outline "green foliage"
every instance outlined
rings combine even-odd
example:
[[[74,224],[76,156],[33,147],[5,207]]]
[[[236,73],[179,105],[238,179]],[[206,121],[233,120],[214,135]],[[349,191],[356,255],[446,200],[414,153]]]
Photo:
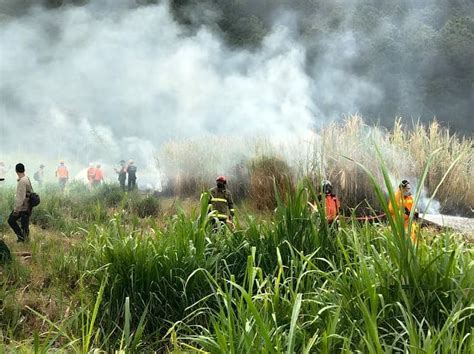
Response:
[[[152,195],[148,195],[142,198],[135,196],[135,198],[130,198],[129,203],[131,212],[137,215],[142,218],[149,217],[158,216],[160,210],[160,206],[159,201],[157,197]]]

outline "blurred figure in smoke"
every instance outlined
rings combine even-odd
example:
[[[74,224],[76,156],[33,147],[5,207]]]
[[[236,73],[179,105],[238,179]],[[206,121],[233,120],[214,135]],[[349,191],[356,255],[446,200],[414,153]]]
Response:
[[[17,242],[23,242],[27,241],[29,234],[29,221],[32,209],[30,204],[29,197],[33,190],[29,179],[25,173],[25,167],[22,163],[18,163],[15,168],[18,177],[18,181],[15,202],[13,210],[8,220],[8,223],[18,237]],[[21,228],[18,224],[18,220],[20,220]]]
[[[58,181],[61,191],[65,191],[64,190],[69,178],[69,172],[66,166],[65,165],[63,160],[61,160],[59,165],[55,173],[55,175],[58,179]]]
[[[408,180],[402,180],[395,194],[395,201],[397,208],[394,207],[391,200],[389,202],[389,211],[392,217],[394,217],[396,212],[398,212],[403,215],[404,223],[405,230],[408,231],[409,223],[409,219],[411,212],[414,207],[414,201],[411,190],[411,186]],[[412,222],[411,238],[413,242],[417,241],[418,226],[416,222]],[[418,220],[419,214],[415,208],[414,216],[414,220]]]
[[[92,190],[94,183],[96,173],[96,169],[93,164],[94,163],[90,163],[89,166],[89,168],[87,170],[87,179],[89,183],[89,189]]]
[[[120,161],[120,166],[117,170],[117,168],[114,169],[115,171],[118,175],[118,180],[121,187],[124,192],[125,190],[125,186],[127,175],[127,169],[125,165],[125,161],[123,160]]]
[[[6,171],[4,162],[2,161],[0,161],[0,182],[5,180]]]
[[[93,183],[94,187],[97,187],[101,185],[104,179],[104,175],[100,164],[97,164],[95,170],[94,180]]]
[[[233,225],[232,223],[234,214],[234,210],[232,194],[227,188],[227,182],[225,176],[219,176],[216,180],[216,186],[209,190],[209,194],[210,216],[212,217],[211,222],[215,227],[218,225],[217,220],[221,223]]]
[[[136,188],[136,182],[137,178],[136,176],[137,168],[134,164],[134,160],[130,160],[126,170],[128,175],[128,191],[130,191]]]
[[[33,177],[33,179],[37,182],[39,187],[42,187],[44,182],[44,167],[45,167],[42,163],[39,167],[39,170],[36,171]]]

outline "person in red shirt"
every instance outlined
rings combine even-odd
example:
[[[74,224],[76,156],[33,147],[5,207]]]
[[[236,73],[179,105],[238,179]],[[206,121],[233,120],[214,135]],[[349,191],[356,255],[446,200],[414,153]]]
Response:
[[[97,164],[96,169],[95,167],[95,172],[93,185],[96,187],[100,185],[102,183],[104,179],[104,175],[100,164]]]

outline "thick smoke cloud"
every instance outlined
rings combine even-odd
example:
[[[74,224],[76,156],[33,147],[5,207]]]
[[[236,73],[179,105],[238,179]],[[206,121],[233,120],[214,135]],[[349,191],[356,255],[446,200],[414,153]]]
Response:
[[[461,2],[427,1],[384,1],[356,0],[352,1],[226,0],[182,0],[169,3],[149,0],[43,0],[3,0],[0,4],[0,124],[2,153],[32,150],[52,158],[64,157],[80,161],[103,160],[144,153],[170,139],[212,135],[250,136],[265,133],[272,134],[301,133],[344,115],[358,112],[371,119],[390,125],[396,115],[412,118],[431,119],[435,116],[467,134],[473,130],[471,109],[474,104],[473,66],[469,64],[474,53],[469,26],[472,6]]]
[[[34,7],[20,17],[3,18],[0,24],[2,62],[0,68],[2,150],[29,149],[55,157],[65,157],[84,162],[107,158],[116,160],[119,156],[143,150],[137,146],[145,143],[157,147],[168,139],[210,134],[229,135],[281,134],[304,132],[313,125],[315,107],[311,99],[310,78],[304,71],[305,49],[291,40],[291,31],[281,26],[266,37],[259,51],[229,49],[216,34],[204,27],[192,34],[174,21],[166,4],[143,7],[131,7],[128,1],[92,2],[88,6],[74,7],[70,6],[54,11]]]

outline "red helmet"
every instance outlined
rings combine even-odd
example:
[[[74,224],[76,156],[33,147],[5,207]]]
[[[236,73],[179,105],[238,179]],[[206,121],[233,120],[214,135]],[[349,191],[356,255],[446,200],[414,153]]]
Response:
[[[226,183],[226,179],[225,176],[220,176],[216,178],[216,182],[219,182]]]

